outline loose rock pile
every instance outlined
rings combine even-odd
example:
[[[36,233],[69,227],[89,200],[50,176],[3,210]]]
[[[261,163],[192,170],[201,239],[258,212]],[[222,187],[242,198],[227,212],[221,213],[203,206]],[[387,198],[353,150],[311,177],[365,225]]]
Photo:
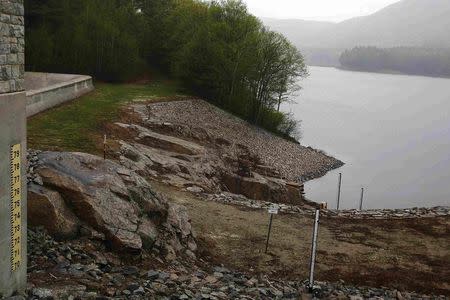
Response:
[[[203,100],[189,100],[183,101],[154,103],[136,108],[149,121],[163,124],[168,122],[175,125],[188,127],[183,132],[195,131],[199,127],[208,135],[236,144],[246,145],[254,155],[260,157],[263,164],[274,167],[280,173],[282,178],[292,181],[296,181],[300,178],[304,181],[322,176],[332,169],[342,166],[342,162],[319,151],[309,147],[305,147],[276,136],[254,126],[215,107]]]
[[[31,149],[28,149],[27,156],[27,160],[28,164],[27,167],[27,183],[29,184],[31,183],[35,183],[39,185],[43,185],[42,178],[37,174],[36,174],[35,170],[39,163],[39,160],[38,155],[43,151]]]
[[[342,210],[338,211],[334,210],[321,210],[322,215],[333,218],[339,217],[340,218],[365,219],[402,219],[439,217],[450,216],[450,207],[441,207],[425,208],[397,209],[385,209],[365,210],[361,211],[357,210]],[[249,199],[244,196],[225,192],[218,194],[203,194],[203,198],[207,200],[228,204],[243,206],[255,209],[264,209],[266,210],[275,205],[278,207],[280,212],[290,214],[314,215],[316,208],[312,205],[302,205],[302,206],[283,204]]]
[[[274,206],[278,207],[280,212],[285,213],[296,213],[306,215],[313,215],[316,209],[312,206],[305,205],[299,206],[280,203],[276,203],[267,201],[261,201],[257,200],[249,199],[242,195],[239,195],[227,192],[223,192],[219,194],[199,194],[205,200],[234,205],[243,206],[254,209],[262,209],[266,210]]]
[[[446,206],[437,206],[439,207],[425,208],[421,208],[397,209],[383,209],[365,210],[361,211],[357,210],[345,210],[339,211],[333,210],[329,210],[325,212],[328,216],[333,217],[338,217],[358,219],[400,219],[423,218],[442,217],[446,216],[450,216],[450,207]]]

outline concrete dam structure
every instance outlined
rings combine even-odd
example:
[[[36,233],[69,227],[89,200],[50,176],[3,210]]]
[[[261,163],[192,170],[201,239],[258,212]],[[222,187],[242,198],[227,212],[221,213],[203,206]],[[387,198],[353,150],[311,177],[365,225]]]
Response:
[[[27,117],[35,115],[50,108],[57,106],[77,98],[93,90],[94,89],[92,77],[83,75],[62,74],[31,72],[26,72],[24,86],[25,84],[27,102],[26,105]]]

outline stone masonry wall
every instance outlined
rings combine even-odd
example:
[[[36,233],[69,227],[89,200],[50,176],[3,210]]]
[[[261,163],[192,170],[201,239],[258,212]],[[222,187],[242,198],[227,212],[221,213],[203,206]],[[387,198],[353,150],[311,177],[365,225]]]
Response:
[[[24,90],[24,51],[25,45],[24,34],[24,9],[23,0],[0,0],[0,94],[18,92]]]

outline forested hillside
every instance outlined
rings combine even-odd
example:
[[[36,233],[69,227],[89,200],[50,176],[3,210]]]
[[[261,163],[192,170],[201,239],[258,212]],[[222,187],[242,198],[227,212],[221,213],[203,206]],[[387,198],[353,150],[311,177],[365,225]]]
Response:
[[[444,77],[450,77],[450,49],[438,49],[416,48],[402,47],[381,49],[374,47],[356,47],[350,50],[346,50],[341,56],[340,60],[342,67],[354,70],[379,72],[382,71],[391,71],[417,75]]]
[[[128,80],[156,68],[165,73],[171,78],[179,80],[193,93],[231,111],[256,124],[284,134],[291,134],[297,125],[285,115],[277,111],[280,102],[285,101],[290,93],[297,88],[295,83],[298,77],[305,77],[307,73],[303,58],[296,48],[282,35],[266,29],[257,18],[249,14],[246,7],[241,1],[235,0],[207,2],[195,0],[25,0],[26,12],[27,71],[40,71],[90,74],[99,80],[118,82]]]

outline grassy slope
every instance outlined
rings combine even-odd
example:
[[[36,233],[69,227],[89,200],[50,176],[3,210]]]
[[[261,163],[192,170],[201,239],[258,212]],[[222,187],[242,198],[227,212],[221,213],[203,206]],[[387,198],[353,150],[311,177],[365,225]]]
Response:
[[[117,84],[97,83],[95,91],[76,100],[69,103],[40,114],[28,120],[28,143],[29,148],[45,150],[78,151],[99,154],[99,149],[96,145],[101,141],[103,133],[103,124],[113,121],[117,118],[120,107],[129,102],[136,99],[149,99],[162,97],[173,96],[177,94],[178,88],[176,84],[170,82],[160,81],[145,85],[127,84]]]

